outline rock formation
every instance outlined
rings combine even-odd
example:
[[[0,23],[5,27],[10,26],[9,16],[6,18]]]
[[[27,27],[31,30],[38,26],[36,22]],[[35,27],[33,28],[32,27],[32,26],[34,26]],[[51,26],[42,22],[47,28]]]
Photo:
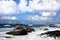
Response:
[[[54,31],[50,31],[43,33],[39,34],[41,35],[39,36],[46,35],[49,37],[54,37],[56,40],[56,37],[60,37],[60,30],[56,30]]]
[[[32,28],[26,28],[25,26],[19,25],[17,26],[16,27],[16,28],[12,30],[11,31],[6,33],[6,34],[15,35],[27,35],[29,32],[36,31]]]

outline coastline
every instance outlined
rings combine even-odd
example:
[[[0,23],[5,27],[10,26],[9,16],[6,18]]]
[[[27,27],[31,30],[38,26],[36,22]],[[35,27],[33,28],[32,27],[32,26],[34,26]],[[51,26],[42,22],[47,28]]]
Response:
[[[38,35],[47,31],[60,30],[60,28],[47,27],[41,27],[39,28],[35,29],[37,28],[34,28],[36,31],[28,34],[29,35],[21,36],[15,36],[4,34],[7,32],[0,32],[0,37],[1,39],[0,40],[18,40],[16,39],[21,40],[45,40],[43,39],[48,40],[57,40],[52,37],[47,37],[46,35],[44,36],[39,37],[41,36]],[[50,30],[46,30],[44,31],[45,28],[48,28]],[[12,37],[10,38],[5,38],[7,37]],[[7,29],[8,29],[8,28],[7,27]],[[2,37],[1,38],[1,36],[2,36]],[[45,37],[46,37],[46,38],[45,39]],[[58,37],[58,39],[59,39],[59,38]],[[37,29],[38,29],[38,30],[37,30]]]

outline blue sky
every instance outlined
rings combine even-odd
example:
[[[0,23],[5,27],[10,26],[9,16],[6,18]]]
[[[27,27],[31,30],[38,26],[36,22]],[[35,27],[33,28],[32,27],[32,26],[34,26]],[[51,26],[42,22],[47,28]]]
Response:
[[[60,20],[59,22],[60,18],[60,8],[59,4],[60,6],[59,2],[60,2],[59,0],[55,1],[57,0],[36,0],[38,1],[34,0],[12,0],[6,1],[2,0],[1,2],[0,0],[0,23],[13,23],[11,22],[15,23],[19,23],[30,24],[30,23],[35,24],[46,24],[53,23],[51,24],[56,23],[60,23]]]

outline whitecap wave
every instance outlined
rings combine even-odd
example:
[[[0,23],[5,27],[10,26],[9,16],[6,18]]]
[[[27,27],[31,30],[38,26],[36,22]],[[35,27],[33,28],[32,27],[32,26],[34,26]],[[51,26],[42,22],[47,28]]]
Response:
[[[46,35],[42,36],[38,35],[42,33],[43,33],[47,31],[60,30],[60,28],[53,28],[47,27],[48,29],[50,30],[45,30],[45,31],[42,29],[46,28],[45,26],[44,28],[40,28],[34,32],[27,34],[29,35],[21,36],[15,36],[4,34],[7,32],[0,32],[0,40],[60,40],[60,38],[55,39],[52,37],[47,37]]]

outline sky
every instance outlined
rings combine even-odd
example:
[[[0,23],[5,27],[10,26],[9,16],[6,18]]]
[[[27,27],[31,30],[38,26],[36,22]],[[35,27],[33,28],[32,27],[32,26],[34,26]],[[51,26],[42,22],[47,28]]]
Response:
[[[60,23],[60,0],[0,0],[0,23],[13,23],[11,24],[17,23],[30,24],[51,24]]]

